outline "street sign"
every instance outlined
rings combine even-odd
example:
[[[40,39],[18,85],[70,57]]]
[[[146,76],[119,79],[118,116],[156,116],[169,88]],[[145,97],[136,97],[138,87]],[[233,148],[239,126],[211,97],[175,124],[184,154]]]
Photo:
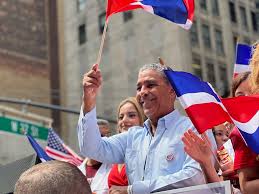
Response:
[[[24,135],[25,134],[29,134],[34,137],[43,140],[47,140],[48,132],[48,128],[35,124],[29,122],[6,117],[0,117],[0,131],[3,131],[18,134]]]

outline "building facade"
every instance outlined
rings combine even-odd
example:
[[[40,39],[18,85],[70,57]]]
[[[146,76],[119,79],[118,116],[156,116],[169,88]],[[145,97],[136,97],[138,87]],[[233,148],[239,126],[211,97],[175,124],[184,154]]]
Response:
[[[174,70],[181,70],[191,72],[199,76],[204,80],[209,81],[216,88],[220,95],[225,96],[229,95],[229,86],[231,82],[232,76],[235,53],[235,46],[237,41],[248,43],[250,44],[259,38],[259,32],[257,24],[255,0],[244,1],[242,0],[228,0],[224,1],[216,0],[197,0],[194,25],[190,31],[185,31],[178,26],[168,21],[140,10],[116,14],[111,17],[110,20],[104,46],[102,58],[100,65],[103,77],[103,85],[97,103],[97,112],[99,116],[114,121],[116,120],[116,109],[120,101],[126,97],[135,95],[137,75],[139,68],[144,64],[158,62],[158,57],[162,57],[167,65],[171,66]],[[59,30],[62,34],[60,44],[63,49],[60,51],[61,71],[61,87],[64,94],[64,98],[62,98],[62,105],[79,109],[81,104],[82,86],[82,78],[84,73],[90,69],[92,64],[96,62],[105,20],[106,0],[79,0],[75,1],[65,0],[59,2]],[[78,116],[70,115],[63,115],[62,121],[68,130],[65,135],[68,141],[72,144],[77,141],[76,132],[76,128]]]
[[[40,103],[59,105],[59,74],[57,35],[57,26],[55,13],[57,14],[56,1],[46,0],[0,0],[0,69],[1,85],[0,83],[1,97],[8,99],[26,100]],[[18,159],[17,157],[33,151],[27,140],[20,135],[14,136],[1,130],[6,126],[0,126],[1,135],[0,142],[0,163],[10,162],[11,160]],[[14,112],[24,111],[24,115],[20,114],[15,116],[16,119],[26,119],[26,122],[31,122],[33,117],[23,117],[31,114],[40,118],[45,118],[37,123],[40,124],[44,119],[51,120],[52,117],[54,126],[58,131],[60,129],[59,112],[43,109],[4,103],[1,100],[1,106],[4,105]],[[7,113],[1,109],[0,116],[4,117]]]

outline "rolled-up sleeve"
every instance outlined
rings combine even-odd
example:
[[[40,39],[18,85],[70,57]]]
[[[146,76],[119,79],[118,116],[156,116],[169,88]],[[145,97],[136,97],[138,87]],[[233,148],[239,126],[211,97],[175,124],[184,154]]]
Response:
[[[127,143],[127,132],[109,137],[110,138],[104,137],[102,138],[97,124],[96,107],[89,112],[84,115],[81,107],[81,109],[77,128],[78,134],[79,147],[82,155],[89,158],[105,163],[124,163],[126,145]]]

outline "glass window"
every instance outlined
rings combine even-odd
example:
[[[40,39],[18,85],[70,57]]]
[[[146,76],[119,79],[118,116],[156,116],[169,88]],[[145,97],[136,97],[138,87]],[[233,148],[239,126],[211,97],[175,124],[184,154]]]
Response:
[[[86,29],[85,24],[83,24],[79,26],[78,31],[78,36],[79,44],[81,45],[85,43],[86,41]]]
[[[123,12],[123,21],[126,22],[132,19],[133,17],[133,12],[131,11],[126,11],[128,12]]]
[[[247,23],[247,19],[246,10],[245,8],[240,6],[240,12],[241,22],[243,27],[248,27]]]
[[[80,11],[84,9],[86,4],[86,0],[77,0],[77,6],[79,11]]]
[[[199,57],[195,56],[194,58],[193,56],[193,62],[192,66],[193,72],[194,74],[202,79],[202,74],[201,61]]]
[[[224,97],[228,97],[230,93],[229,90],[229,86],[227,76],[228,78],[227,73],[226,65],[223,64],[219,66],[219,75],[220,73],[219,78],[220,78],[219,82],[219,86],[218,87],[219,95],[224,98]]]
[[[221,30],[216,29],[215,32],[216,46],[216,48],[217,54],[224,55],[224,51],[223,38]]]
[[[207,0],[200,0],[199,2],[201,9],[206,10],[207,10]]]
[[[102,34],[104,29],[106,18],[106,13],[104,12],[100,14],[99,15],[99,34]]]
[[[214,88],[216,84],[215,83],[215,75],[214,64],[211,62],[207,62],[207,79],[210,84],[211,82],[211,84]]]
[[[259,21],[259,12],[258,14],[258,18],[256,14],[256,13],[252,11],[251,13],[252,23],[253,29],[254,31],[258,31],[258,24],[259,26],[258,22],[259,23],[258,19]]]
[[[220,15],[218,3],[218,0],[213,0],[211,1],[212,5],[212,12],[214,16],[219,16]]]
[[[195,21],[192,25],[191,29],[190,30],[191,45],[194,46],[198,46],[199,45],[198,32],[197,28],[197,24]]]
[[[209,26],[205,24],[203,24],[202,27],[202,34],[204,46],[207,48],[211,48],[211,44],[210,31]]]
[[[230,1],[229,3],[229,7],[230,17],[231,21],[236,23],[237,22],[236,18],[236,14],[235,5],[234,3]]]

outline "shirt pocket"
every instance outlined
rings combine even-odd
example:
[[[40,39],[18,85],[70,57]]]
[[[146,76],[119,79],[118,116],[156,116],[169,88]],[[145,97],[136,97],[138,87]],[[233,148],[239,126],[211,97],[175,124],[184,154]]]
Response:
[[[125,155],[126,167],[126,171],[128,176],[134,177],[135,172],[137,167],[137,161],[139,150],[133,149],[127,149]]]
[[[162,150],[160,156],[160,170],[168,174],[169,173],[173,173],[177,172],[182,169],[183,164],[184,160],[184,153],[183,144],[181,143],[178,143],[170,145]]]

